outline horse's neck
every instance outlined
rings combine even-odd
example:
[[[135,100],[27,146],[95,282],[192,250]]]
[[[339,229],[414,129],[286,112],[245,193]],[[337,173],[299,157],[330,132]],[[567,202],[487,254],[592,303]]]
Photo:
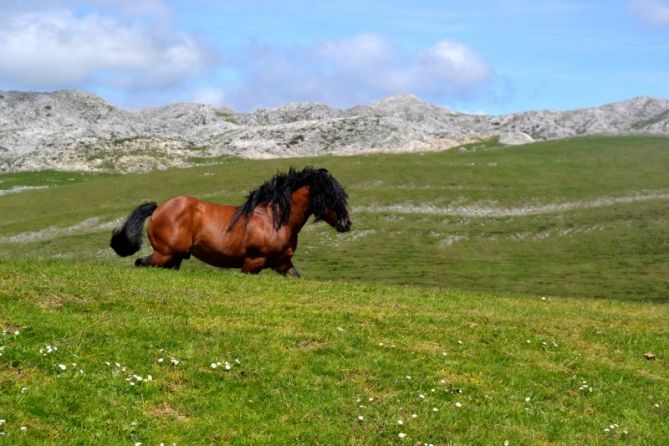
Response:
[[[309,188],[305,186],[293,191],[291,197],[291,211],[288,220],[287,225],[292,227],[294,230],[299,231],[307,221],[311,214],[311,196]]]

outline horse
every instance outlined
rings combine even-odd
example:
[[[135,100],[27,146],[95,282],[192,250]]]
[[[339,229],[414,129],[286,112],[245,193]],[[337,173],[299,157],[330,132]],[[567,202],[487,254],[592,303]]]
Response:
[[[280,274],[295,277],[301,276],[291,261],[298,244],[298,233],[313,214],[316,221],[324,221],[340,232],[349,232],[352,224],[347,203],[348,196],[341,184],[325,169],[316,169],[308,166],[299,172],[291,167],[287,173],[279,173],[246,196],[246,200],[241,206],[221,205],[204,201],[185,195],[174,197],[159,206],[154,202],[143,203],[131,212],[123,225],[113,230],[110,246],[121,257],[130,256],[141,249],[144,221],[150,217],[147,227],[148,238],[153,248],[152,254],[135,260],[135,266],[152,266],[178,270],[183,260],[189,259],[191,255],[208,264],[223,268],[241,268],[241,272],[255,274],[269,267]]]

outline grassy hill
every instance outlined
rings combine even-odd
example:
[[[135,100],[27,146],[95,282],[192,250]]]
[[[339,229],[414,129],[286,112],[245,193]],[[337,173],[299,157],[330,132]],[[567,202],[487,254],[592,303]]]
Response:
[[[107,246],[110,229],[143,200],[164,200],[181,193],[224,203],[241,203],[246,192],[290,165],[314,164],[327,167],[347,187],[353,208],[354,230],[342,236],[323,224],[305,226],[294,262],[305,278],[424,285],[460,289],[627,299],[669,300],[669,174],[669,138],[633,137],[628,138],[585,138],[509,148],[489,144],[464,147],[460,150],[438,153],[257,161],[229,160],[226,164],[137,175],[95,175],[60,173],[18,174],[0,176],[0,187],[23,185],[52,187],[0,197],[0,258],[64,257],[93,259],[126,266],[130,260],[116,258]],[[195,260],[183,263],[186,270],[209,268]]]
[[[0,443],[17,444],[419,444],[663,444],[669,442],[669,283],[669,138],[632,137],[628,138],[586,138],[505,149],[492,142],[441,153],[263,161],[226,160],[226,164],[134,175],[44,172],[0,175],[0,421]],[[176,194],[189,194],[217,202],[240,203],[244,194],[280,170],[309,163],[327,167],[349,190],[355,230],[341,235],[322,223],[305,226],[294,262],[305,279],[289,280],[270,273],[252,276],[211,268],[195,260],[185,262],[180,272],[132,268],[132,260],[115,257],[107,245],[111,229],[143,200],[164,200]]]

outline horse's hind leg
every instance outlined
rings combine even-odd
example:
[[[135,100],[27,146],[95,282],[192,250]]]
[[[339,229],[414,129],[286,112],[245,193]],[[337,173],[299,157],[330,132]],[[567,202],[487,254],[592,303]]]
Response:
[[[151,266],[172,269],[179,269],[182,261],[190,257],[190,250],[192,246],[192,233],[187,227],[182,224],[174,224],[170,219],[165,224],[165,211],[159,208],[149,222],[147,230],[148,237],[153,249],[152,255],[138,259],[135,263],[136,266]]]
[[[185,256],[181,255],[170,255],[162,254],[156,251],[155,251],[150,255],[145,257],[139,258],[135,261],[135,266],[146,266],[161,267],[169,269],[174,269],[179,270],[181,263]]]

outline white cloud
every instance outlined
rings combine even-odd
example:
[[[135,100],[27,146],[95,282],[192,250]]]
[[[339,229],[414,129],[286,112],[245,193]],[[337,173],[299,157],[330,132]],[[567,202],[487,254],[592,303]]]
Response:
[[[94,13],[78,16],[68,9],[48,8],[41,12],[20,10],[16,13],[3,16],[0,28],[0,87],[27,89],[87,88],[121,88],[130,91],[140,89],[165,89],[181,85],[216,62],[216,54],[190,35],[172,29],[167,24],[153,23],[152,32],[142,21],[123,20],[117,16]],[[147,13],[149,5],[158,6],[159,2],[139,1],[135,5],[139,14]],[[120,7],[129,2],[120,2]]]
[[[669,26],[669,3],[661,0],[633,0],[628,3],[628,9],[633,13],[639,16],[644,22],[657,26]]]
[[[209,105],[216,107],[220,107],[226,105],[226,97],[225,93],[222,89],[216,88],[201,88],[203,89],[196,90],[193,95],[192,101],[196,103],[204,104]]]
[[[389,41],[375,34],[361,34],[349,39],[344,39],[336,41],[322,42],[314,52],[316,57],[329,61],[334,64],[339,68],[346,71],[365,71],[377,68],[380,66],[392,63],[394,56],[394,49]]]
[[[254,45],[243,58],[233,63],[239,74],[237,88],[227,91],[227,96],[235,107],[243,109],[276,106],[287,102],[306,101],[324,102],[336,106],[347,106],[370,102],[391,94],[410,92],[432,101],[439,102],[463,98],[480,93],[489,87],[495,76],[493,70],[476,51],[462,43],[446,40],[438,42],[433,46],[419,51],[409,52],[403,50],[384,37],[374,34],[362,34],[348,39],[324,42],[312,47],[294,47],[288,50],[266,46]]]
[[[227,55],[225,67],[217,50],[194,35],[178,30],[176,18],[164,0],[2,0],[0,4],[0,89],[38,90],[77,89],[101,94],[120,106],[141,107],[179,100],[191,100],[216,106],[229,105],[240,110],[277,106],[290,102],[319,102],[341,107],[375,101],[387,95],[409,92],[431,102],[448,104],[476,96],[490,97],[500,78],[478,52],[463,43],[447,40],[437,42],[432,46],[410,51],[377,34],[365,33],[342,39],[324,41],[308,46],[281,47],[256,43]]]
[[[474,88],[488,81],[492,76],[492,69],[483,59],[480,55],[470,48],[463,44],[451,41],[441,41],[436,45],[422,52],[419,56],[420,67],[424,72],[423,76],[436,78],[463,90]]]

